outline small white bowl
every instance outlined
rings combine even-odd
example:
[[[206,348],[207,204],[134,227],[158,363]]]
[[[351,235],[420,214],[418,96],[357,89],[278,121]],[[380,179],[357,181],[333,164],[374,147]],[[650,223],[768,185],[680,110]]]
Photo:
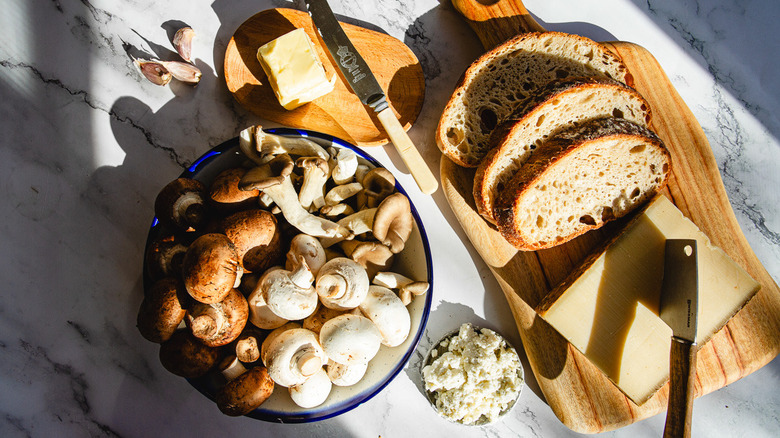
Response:
[[[292,402],[286,388],[277,386],[269,399],[246,416],[261,420],[284,423],[301,423],[321,420],[339,415],[353,409],[377,394],[391,382],[403,369],[413,354],[424,332],[431,306],[433,285],[433,269],[429,243],[419,215],[412,202],[411,208],[415,221],[415,225],[403,251],[396,256],[393,270],[415,280],[427,281],[430,285],[429,291],[423,296],[415,298],[408,307],[411,317],[411,331],[406,341],[399,346],[391,348],[383,346],[370,363],[363,379],[355,385],[348,387],[334,386],[328,398],[322,405],[309,409],[300,408]],[[180,176],[197,179],[208,185],[221,170],[242,165],[246,160],[240,152],[238,138],[234,138],[212,149],[199,158]],[[329,135],[305,130],[281,128],[265,130],[274,134],[292,137],[304,137],[314,141],[326,148],[330,147],[349,148],[356,152],[359,158],[375,167],[384,167],[361,148]],[[198,390],[214,401],[219,379],[208,377],[187,380]],[[151,241],[158,231],[156,218],[152,225],[147,243]],[[396,190],[407,195],[400,183],[396,183]],[[215,414],[220,415],[215,404]]]
[[[481,426],[493,424],[505,416],[512,410],[520,396],[525,385],[523,364],[518,361],[518,365],[517,372],[521,381],[521,387],[513,401],[506,406],[492,422],[488,417],[483,415],[476,421],[472,423],[465,423],[453,420],[441,414],[437,407],[437,393],[433,391],[424,390],[427,399],[434,410],[438,414],[443,418],[453,423],[469,426]],[[432,345],[420,367],[420,374],[424,387],[425,381],[423,373],[423,369],[434,362],[437,358],[448,351],[449,345],[448,341],[446,346],[442,344],[459,335],[460,327],[449,333]],[[508,347],[512,348],[516,352],[518,351],[500,334],[491,329],[494,333],[504,341]],[[479,332],[483,329],[477,326],[471,325],[475,331]]]

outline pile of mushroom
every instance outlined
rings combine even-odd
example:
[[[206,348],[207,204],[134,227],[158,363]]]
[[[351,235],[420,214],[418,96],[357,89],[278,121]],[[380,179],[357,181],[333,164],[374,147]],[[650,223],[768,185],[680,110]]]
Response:
[[[154,205],[159,224],[159,237],[148,244],[145,262],[148,287],[138,315],[138,329],[146,339],[160,344],[160,359],[167,370],[190,379],[212,374],[223,381],[216,398],[220,411],[228,415],[245,415],[269,398],[276,385],[286,387],[293,402],[304,409],[318,406],[326,400],[333,386],[350,386],[360,381],[380,348],[394,348],[408,338],[412,321],[406,306],[428,290],[429,284],[392,272],[393,263],[412,232],[414,222],[408,198],[395,190],[395,180],[388,170],[372,166],[348,148],[324,148],[312,140],[271,135],[255,125],[240,134],[240,149],[248,164],[222,171],[209,185],[181,177],[162,189]]]

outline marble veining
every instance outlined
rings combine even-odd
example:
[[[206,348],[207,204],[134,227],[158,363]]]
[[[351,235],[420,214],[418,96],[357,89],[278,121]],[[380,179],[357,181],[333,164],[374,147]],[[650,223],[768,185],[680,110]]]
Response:
[[[282,425],[220,415],[214,404],[159,364],[157,347],[139,336],[134,321],[142,297],[141,262],[156,192],[208,149],[235,136],[243,127],[257,123],[273,126],[241,108],[226,89],[221,71],[225,47],[233,31],[250,15],[270,7],[304,8],[302,0],[202,0],[161,2],[149,0],[9,0],[0,16],[0,226],[0,356],[0,437],[75,436],[140,437],[151,436],[317,436],[332,437],[425,436],[522,437],[580,436],[563,426],[545,402],[522,353],[528,384],[511,414],[498,424],[483,428],[453,425],[435,415],[424,396],[418,368],[433,342],[465,321],[497,330],[516,346],[522,345],[498,284],[460,229],[441,192],[431,198],[410,190],[431,239],[435,270],[434,304],[426,332],[405,370],[379,395],[344,415],[312,424]],[[525,5],[547,28],[635,42],[651,50],[708,135],[732,206],[749,243],[775,280],[780,280],[780,87],[776,78],[780,60],[772,51],[780,42],[775,30],[780,4],[772,0],[722,0],[687,2],[652,0],[615,0],[600,2],[526,0]],[[484,50],[447,0],[330,0],[341,20],[383,31],[405,42],[419,58],[427,79],[424,108],[410,134],[433,170],[439,167],[440,154],[432,139],[441,111],[464,68]],[[692,436],[776,437],[780,431],[776,406],[780,405],[780,362],[777,358],[748,377],[695,401]],[[186,23],[197,31],[193,52],[204,79],[195,88],[177,82],[161,88],[146,81],[132,63],[138,57],[176,58],[170,42],[173,30]],[[660,437],[663,414],[604,435],[618,437]],[[415,186],[392,147],[376,147],[368,151],[396,173],[406,188]]]

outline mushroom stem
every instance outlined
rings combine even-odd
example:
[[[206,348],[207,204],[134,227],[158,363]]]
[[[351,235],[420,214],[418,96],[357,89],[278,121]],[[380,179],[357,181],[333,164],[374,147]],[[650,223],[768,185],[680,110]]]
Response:
[[[227,381],[231,381],[240,375],[246,372],[248,370],[236,356],[228,356],[221,362],[219,366],[221,375],[226,378]]]
[[[296,162],[296,166],[303,169],[303,182],[299,194],[299,201],[303,208],[308,210],[312,207],[318,209],[325,205],[324,187],[329,175],[330,170],[327,161],[318,157],[301,157]]]
[[[332,177],[333,181],[338,185],[349,183],[352,179],[356,172],[358,165],[357,155],[353,150],[346,148],[339,148],[334,157],[335,166],[333,166]]]
[[[295,258],[294,268],[290,273],[290,281],[296,286],[301,289],[309,289],[314,281],[314,276],[306,261],[306,259],[302,255]]]
[[[264,132],[260,125],[256,125],[240,131],[239,139],[240,149],[245,156],[257,164],[262,165],[273,159],[276,155],[287,154],[309,157],[314,156],[327,160],[330,156],[322,147],[313,141],[303,138],[294,138],[281,136]]]
[[[370,232],[372,230],[374,219],[377,211],[376,207],[371,209],[364,209],[349,215],[339,220],[337,224],[349,232],[349,235],[345,236],[338,236],[320,239],[322,246],[326,248],[354,236]]]
[[[333,188],[325,195],[324,200],[325,205],[336,205],[360,192],[363,188],[362,184],[358,182],[341,184]]]

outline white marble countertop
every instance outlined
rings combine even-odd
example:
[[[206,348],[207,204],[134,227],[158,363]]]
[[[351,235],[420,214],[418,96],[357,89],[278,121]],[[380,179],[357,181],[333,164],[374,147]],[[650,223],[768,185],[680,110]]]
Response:
[[[202,153],[259,120],[239,106],[227,92],[221,72],[224,48],[235,27],[257,11],[273,7],[303,8],[301,1],[263,0],[114,1],[104,0],[10,0],[0,16],[0,125],[4,134],[0,151],[0,280],[0,436],[350,436],[575,436],[553,414],[532,381],[510,416],[490,427],[457,427],[436,416],[418,389],[419,354],[382,393],[344,415],[311,424],[283,425],[220,415],[213,403],[159,365],[156,346],[142,338],[134,326],[141,295],[141,256],[157,191]],[[658,60],[708,135],[738,221],[757,255],[777,282],[780,278],[780,98],[777,21],[780,5],[774,0],[726,0],[675,2],[656,0],[614,0],[597,2],[526,0],[526,6],[549,29],[578,33],[600,40],[626,40],[645,46]],[[483,51],[479,42],[447,0],[332,0],[333,10],[345,20],[371,23],[409,45],[421,61],[428,81],[423,112],[410,132],[432,169],[438,169],[440,154],[431,138],[440,113],[462,70]],[[432,245],[436,282],[431,318],[419,351],[425,351],[433,340],[466,320],[497,329],[517,345],[522,345],[500,289],[458,225],[441,191],[429,198],[416,190],[392,146],[372,148],[369,152],[397,174],[421,213]],[[695,401],[693,435],[767,437],[780,435],[780,360],[776,359],[752,375]],[[144,80],[133,66],[128,50],[162,54],[170,48],[168,31],[184,21],[197,31],[194,54],[205,76],[197,88],[180,85],[157,87]],[[664,414],[604,435],[631,438],[661,436]]]

